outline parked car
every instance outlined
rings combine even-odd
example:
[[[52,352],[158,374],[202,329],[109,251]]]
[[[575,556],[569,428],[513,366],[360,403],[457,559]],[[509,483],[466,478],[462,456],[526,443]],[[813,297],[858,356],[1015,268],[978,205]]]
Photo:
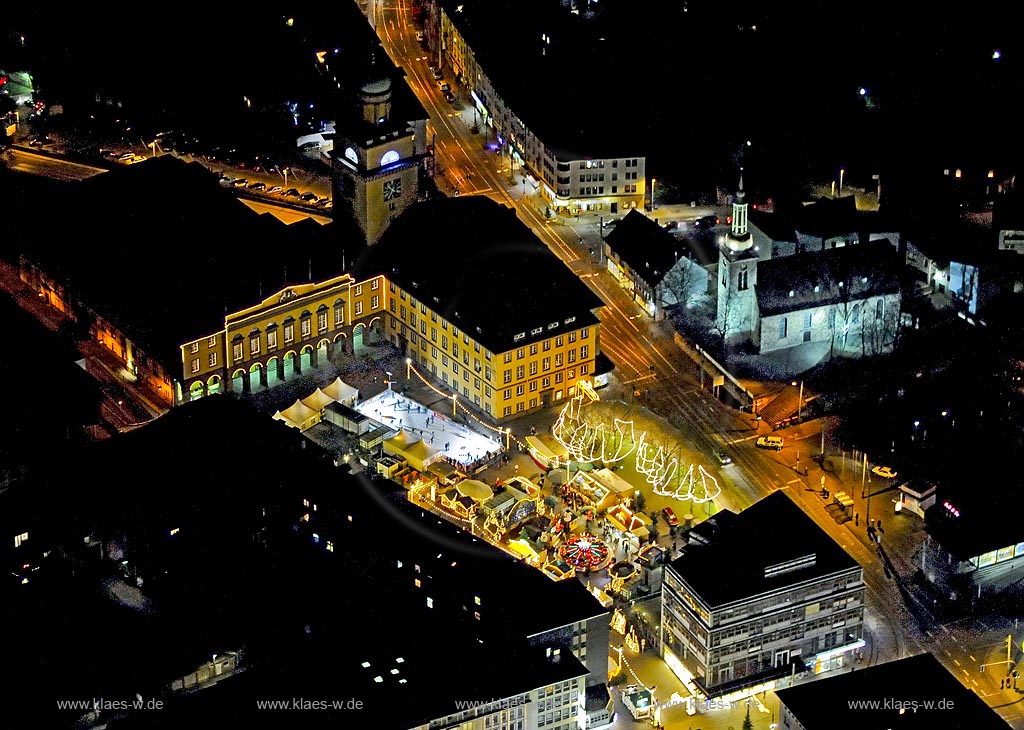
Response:
[[[34,138],[30,140],[29,145],[33,147],[40,147],[50,143],[53,141],[48,138],[44,136],[40,136]]]
[[[316,200],[316,204],[320,206],[326,206],[331,203],[331,197],[323,197]]]
[[[678,526],[679,522],[673,510],[669,507],[662,508],[662,513],[665,518],[667,522],[670,526]]]
[[[313,202],[317,199],[317,195],[312,192],[305,192],[300,195],[299,199],[305,202]]]
[[[300,197],[300,192],[295,188],[290,188],[281,194],[285,197]]]
[[[707,215],[698,218],[693,222],[693,226],[698,229],[709,229],[719,224],[720,222],[719,218],[713,215]]]
[[[615,218],[610,219],[602,221],[602,228],[606,228],[605,229],[614,227],[618,225],[621,219]]]
[[[431,66],[430,68],[430,72],[433,78],[438,80],[443,78],[443,74],[438,68]]]
[[[726,452],[722,451],[716,451],[715,455],[719,463],[724,466],[732,463],[732,458]]]
[[[876,466],[871,469],[872,473],[878,476],[889,479],[896,478],[897,472],[887,466]]]
[[[782,437],[772,436],[761,436],[756,441],[756,446],[759,448],[773,449],[780,452],[784,443]]]
[[[241,188],[241,187],[245,187],[248,183],[247,179],[241,178],[233,181],[230,185]]]
[[[228,186],[232,185],[235,181],[235,179],[227,176],[223,176],[218,179],[219,184],[224,186]]]
[[[255,182],[248,185],[248,189],[256,191],[264,191],[267,187],[265,183],[261,182]]]
[[[267,190],[267,194],[277,194],[283,192],[283,187],[279,185],[275,185]]]

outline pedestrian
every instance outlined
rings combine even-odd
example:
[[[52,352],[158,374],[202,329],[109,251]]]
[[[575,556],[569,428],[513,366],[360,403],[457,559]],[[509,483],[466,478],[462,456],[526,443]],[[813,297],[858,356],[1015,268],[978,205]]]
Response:
[[[859,526],[859,513],[855,513],[855,526]]]

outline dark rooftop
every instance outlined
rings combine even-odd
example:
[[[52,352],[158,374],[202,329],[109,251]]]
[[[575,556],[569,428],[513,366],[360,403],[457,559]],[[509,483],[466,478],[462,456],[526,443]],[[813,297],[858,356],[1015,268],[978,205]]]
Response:
[[[1024,541],[1024,529],[1018,517],[1016,499],[1011,491],[1010,496],[999,494],[982,497],[973,486],[976,475],[965,481],[957,481],[954,486],[939,486],[936,495],[936,502],[925,511],[925,529],[944,549],[961,560],[965,560]],[[1002,478],[1002,472],[995,470],[991,472],[991,478]],[[948,501],[957,512],[950,512],[943,504]]]
[[[568,81],[558,89],[544,90],[548,83],[539,79],[565,78],[566,70],[576,68],[601,68],[601,88],[628,88],[636,79],[617,70],[631,68],[634,57],[623,58],[619,55],[626,52],[610,37],[598,32],[558,2],[542,3],[525,0],[495,3],[490,0],[441,0],[440,4],[471,49],[484,74],[490,79],[495,91],[546,147],[555,151],[561,159],[601,158],[646,155],[647,140],[637,135],[624,135],[623,130],[634,126],[634,115],[627,105],[601,102],[598,86],[580,92],[580,100],[591,94],[601,113],[582,114],[552,113],[558,99],[571,99],[578,82]],[[509,48],[507,24],[513,17],[518,40],[512,53]]]
[[[139,164],[116,169],[80,183],[69,183],[61,189],[57,200],[42,201],[39,219],[47,222],[25,239],[25,255],[52,277],[66,285],[73,296],[109,320],[166,367],[175,368],[180,362],[179,344],[223,328],[224,312],[251,305],[265,295],[291,284],[340,275],[346,256],[350,263],[363,248],[362,237],[352,221],[321,226],[310,220],[287,226],[269,214],[258,215],[237,200],[199,163],[186,163],[168,154]]]
[[[635,210],[631,210],[605,238],[608,245],[641,279],[651,287],[656,287],[679,260],[690,253],[691,248],[687,241],[668,232],[654,220]]]
[[[863,300],[878,295],[900,293],[900,278],[903,268],[900,256],[895,246],[885,239],[871,241],[818,252],[811,252],[771,259],[760,263],[756,293],[761,316],[770,316],[815,307]]]
[[[858,568],[858,564],[783,492],[776,491],[752,505],[722,525],[710,544],[690,547],[685,554],[671,563],[670,567],[691,586],[697,595],[713,608],[798,584]],[[772,573],[772,569],[813,555],[806,565]],[[707,569],[713,565],[730,567],[724,572]]]
[[[1010,726],[974,692],[968,689],[929,653],[919,655],[865,668],[776,691],[781,704],[788,708],[805,730],[859,730],[863,728],[891,728],[895,730],[931,730],[935,728],[970,728],[974,730],[1005,730]],[[918,703],[902,711],[894,706],[886,708],[884,703],[892,703],[894,699]],[[879,709],[852,709],[850,702],[878,703]]]
[[[468,196],[417,203],[395,219],[382,237],[352,269],[358,279],[382,273],[495,354],[552,336],[567,329],[593,325],[599,321],[593,311],[605,304],[516,217],[515,211],[482,196]],[[425,246],[424,231],[437,232],[432,247]]]

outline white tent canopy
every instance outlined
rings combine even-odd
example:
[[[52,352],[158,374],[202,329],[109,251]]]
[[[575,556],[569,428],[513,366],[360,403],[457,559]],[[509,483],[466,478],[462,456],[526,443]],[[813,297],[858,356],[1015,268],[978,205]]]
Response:
[[[441,452],[427,444],[423,440],[403,428],[393,437],[385,440],[383,444],[385,454],[394,455],[406,459],[413,468],[422,471],[429,465],[441,458]]]
[[[335,401],[353,408],[358,399],[359,394],[357,389],[343,382],[340,377],[320,390]]]
[[[281,420],[285,421],[287,425],[304,431],[319,422],[320,417],[319,411],[312,409],[307,406],[300,400],[296,400],[293,404],[283,411],[278,411],[274,414],[273,418],[277,420]]]
[[[310,395],[300,401],[309,408],[315,411],[322,411],[327,405],[337,400],[319,388]]]

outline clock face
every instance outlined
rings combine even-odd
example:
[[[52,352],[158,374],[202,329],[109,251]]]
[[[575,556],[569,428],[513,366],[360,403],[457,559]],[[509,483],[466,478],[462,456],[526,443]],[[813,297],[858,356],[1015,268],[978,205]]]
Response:
[[[388,201],[396,199],[400,197],[402,193],[402,185],[400,179],[391,180],[385,181],[383,187],[383,192],[384,200]]]
[[[347,147],[344,152],[344,156],[348,159],[354,163],[358,164],[358,156],[355,150],[351,147]]]
[[[398,161],[401,158],[398,152],[394,150],[389,150],[381,157],[380,162],[380,166],[385,166]]]

